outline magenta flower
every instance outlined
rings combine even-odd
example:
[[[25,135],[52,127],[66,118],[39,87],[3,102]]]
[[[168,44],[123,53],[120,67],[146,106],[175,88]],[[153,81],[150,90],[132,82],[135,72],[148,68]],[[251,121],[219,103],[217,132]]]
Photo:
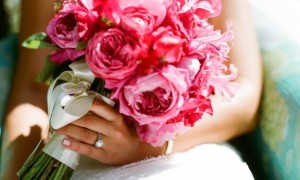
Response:
[[[144,40],[148,41],[142,44],[142,50],[140,54],[140,59],[141,59],[138,70],[142,74],[147,74],[153,72],[157,68],[161,69],[162,68],[169,64],[173,64],[174,65],[180,62],[182,58],[183,58],[185,54],[183,48],[184,40],[180,37],[175,34],[170,27],[158,27],[151,35],[151,36]]]
[[[118,0],[77,0],[78,3],[83,6],[91,12],[96,15],[98,19],[97,18],[96,24],[100,27],[105,28],[113,26],[118,26],[120,22],[121,13],[119,4]]]
[[[161,60],[168,63],[178,63],[184,55],[183,48],[183,40],[178,36],[174,34],[170,28],[160,27],[151,35],[151,39],[153,44],[152,47],[153,52],[156,57]]]
[[[58,46],[63,49],[71,48],[75,49],[81,40],[88,40],[93,34],[95,30],[95,25],[96,17],[85,8],[78,5],[70,4],[66,4],[60,11],[49,23],[47,27],[47,34],[50,38],[53,44]]]

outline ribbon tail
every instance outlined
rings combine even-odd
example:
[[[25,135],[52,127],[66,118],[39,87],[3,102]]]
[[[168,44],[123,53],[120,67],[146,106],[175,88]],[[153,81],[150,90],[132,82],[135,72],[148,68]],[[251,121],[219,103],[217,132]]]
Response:
[[[43,149],[42,151],[56,159],[74,170],[75,170],[79,163],[80,155],[78,153],[65,148],[62,144],[62,140],[66,137],[65,135],[61,135],[54,133],[47,144],[46,145]]]

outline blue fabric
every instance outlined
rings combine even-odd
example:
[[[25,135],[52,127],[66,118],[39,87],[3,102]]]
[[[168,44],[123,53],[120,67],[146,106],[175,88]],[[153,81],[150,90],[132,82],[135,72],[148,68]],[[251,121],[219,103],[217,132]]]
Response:
[[[2,130],[2,126],[4,122],[4,114],[6,106],[10,91],[12,78],[13,76],[13,72],[15,67],[17,56],[17,46],[18,48],[17,41],[17,35],[13,34],[12,34],[0,39],[0,138],[1,140]]]
[[[274,180],[272,179],[296,180],[300,179],[300,123],[300,51],[299,53],[300,46],[289,41],[288,42],[284,42],[277,48],[263,51],[264,73],[264,87],[260,110],[260,121],[258,129],[250,135],[250,142],[254,156],[250,163],[252,165],[251,169],[260,168],[263,173],[259,175],[259,178]],[[258,161],[253,162],[256,158]]]

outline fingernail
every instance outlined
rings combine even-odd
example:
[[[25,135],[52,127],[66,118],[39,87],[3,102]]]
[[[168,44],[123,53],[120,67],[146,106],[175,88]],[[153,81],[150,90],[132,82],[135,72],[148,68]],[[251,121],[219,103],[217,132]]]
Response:
[[[65,139],[64,138],[63,143],[64,145],[69,146],[71,143],[69,140]]]

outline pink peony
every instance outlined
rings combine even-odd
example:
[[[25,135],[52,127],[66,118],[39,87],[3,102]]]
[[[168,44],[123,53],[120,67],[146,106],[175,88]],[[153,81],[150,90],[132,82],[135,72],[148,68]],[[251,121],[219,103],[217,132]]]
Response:
[[[152,14],[150,14],[148,10],[142,7],[136,7],[130,6],[132,7],[128,7],[123,10],[122,9],[121,27],[132,36],[138,39],[143,38],[148,38],[143,36],[147,35],[150,35],[152,32],[155,26],[157,17]]]
[[[86,49],[86,60],[91,70],[96,76],[105,80],[106,81],[112,81],[121,80],[134,74],[136,69],[138,65],[137,56],[138,47],[135,41],[119,29],[115,28],[112,28],[105,31],[101,31],[94,35],[94,37],[90,40]]]
[[[173,66],[169,65],[162,70],[162,72],[154,72],[145,76],[136,76],[132,78],[129,82],[124,85],[115,97],[117,97],[120,103],[120,112],[124,114],[132,117],[141,125],[152,123],[152,122],[163,123],[169,119],[174,117],[178,115],[186,97],[187,90],[190,83],[186,70],[176,68]]]
[[[191,98],[187,100],[181,108],[181,110],[179,114],[173,118],[170,119],[164,123],[157,122],[153,122],[142,125],[136,122],[135,127],[138,137],[145,142],[149,143],[153,146],[161,146],[167,141],[175,138],[177,134],[183,133],[185,131],[190,127],[194,126],[195,122],[201,119],[204,113],[208,113],[208,114],[212,115],[212,109],[210,99],[202,97],[197,98],[199,99]]]
[[[78,5],[70,4],[66,4],[59,12],[49,23],[47,27],[47,34],[50,38],[53,44],[58,46],[64,49],[70,48],[75,49],[81,40],[86,40],[91,37],[95,30],[95,25],[96,17],[92,14],[85,8]]]
[[[137,7],[141,7],[148,10],[149,13],[152,14],[157,17],[156,22],[156,26],[160,25],[165,17],[167,9],[171,3],[171,0],[131,0],[118,0],[122,11],[125,8],[134,6]]]

